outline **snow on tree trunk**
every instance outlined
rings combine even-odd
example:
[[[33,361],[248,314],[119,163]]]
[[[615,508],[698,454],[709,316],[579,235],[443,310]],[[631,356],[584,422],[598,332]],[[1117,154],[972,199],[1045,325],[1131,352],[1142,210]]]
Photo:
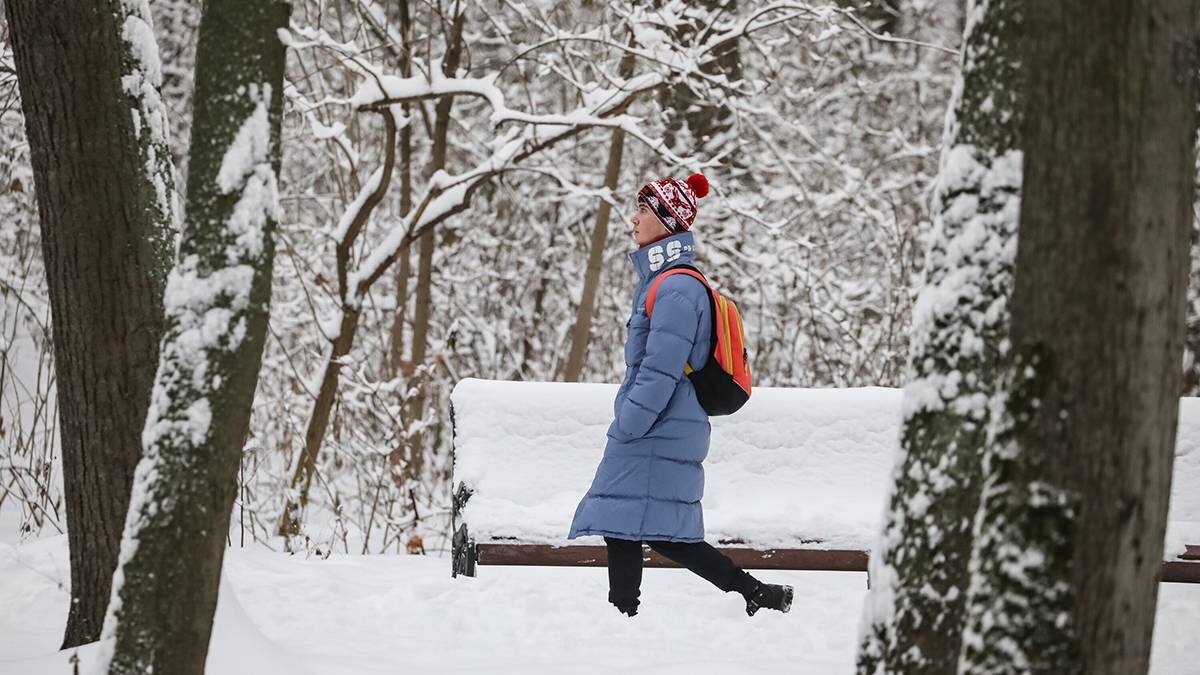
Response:
[[[237,473],[259,367],[269,307],[274,228],[278,215],[277,183],[284,50],[276,31],[286,25],[289,6],[274,0],[210,0],[205,7],[199,37],[186,219],[179,246],[178,261],[167,282],[165,336],[143,437],[144,455],[138,466],[104,633],[112,652],[101,664],[111,673],[203,673]]]
[[[162,292],[173,255],[176,201],[165,109],[160,96],[162,72],[147,3],[129,0],[104,3],[42,3],[9,0],[7,7],[36,184],[52,310],[65,496],[70,547],[72,596],[63,647],[89,643],[99,637],[120,544],[120,525],[125,520],[162,332]],[[87,77],[63,77],[63,73],[86,72]]]
[[[122,44],[122,72],[121,85],[131,109],[135,146],[144,170],[140,174],[151,192],[143,200],[147,222],[152,223],[149,243],[155,250],[154,259],[159,264],[150,270],[160,285],[165,283],[173,258],[177,228],[178,203],[175,188],[175,173],[169,143],[170,126],[161,92],[163,84],[163,67],[154,33],[149,0],[121,0],[115,7]]]
[[[860,673],[951,673],[957,665],[961,619],[981,477],[980,462],[988,426],[988,408],[1007,331],[1021,179],[1022,71],[1018,52],[1023,0],[979,0],[968,9],[961,70],[948,113],[922,289],[914,309],[910,366],[912,380],[905,390],[902,443],[881,539],[870,562],[872,585],[865,607],[858,668]]]
[[[1197,88],[1196,48],[1198,7],[1192,0],[1069,0],[1042,5],[1028,17],[1024,57],[1029,85],[1024,140],[1027,149],[1011,317],[1012,390],[996,398],[994,442],[989,443],[965,615],[961,673],[1143,673],[1147,671],[1163,548],[1178,410],[1192,208]]]

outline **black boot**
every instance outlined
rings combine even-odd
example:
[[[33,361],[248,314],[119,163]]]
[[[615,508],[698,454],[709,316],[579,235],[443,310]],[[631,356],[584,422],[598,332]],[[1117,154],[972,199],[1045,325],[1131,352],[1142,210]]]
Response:
[[[785,613],[790,610],[793,597],[793,588],[789,586],[763,583],[746,574],[746,578],[739,589],[746,601],[746,611],[749,616],[754,616],[758,610],[763,608],[772,609]]]
[[[617,606],[618,611],[630,617],[634,617],[637,613],[637,605],[633,605],[629,606]]]

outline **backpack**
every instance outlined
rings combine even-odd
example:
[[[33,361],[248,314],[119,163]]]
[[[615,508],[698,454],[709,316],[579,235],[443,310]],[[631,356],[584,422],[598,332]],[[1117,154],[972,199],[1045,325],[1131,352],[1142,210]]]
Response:
[[[663,272],[654,280],[649,288],[645,305],[648,318],[652,314],[658,287],[668,277],[675,274],[685,274],[702,282],[708,292],[713,320],[713,353],[703,368],[694,371],[690,364],[685,364],[685,372],[693,384],[700,404],[710,416],[728,415],[740,409],[751,395],[751,373],[747,353],[742,319],[734,302],[718,293],[697,269],[689,265],[676,265]]]

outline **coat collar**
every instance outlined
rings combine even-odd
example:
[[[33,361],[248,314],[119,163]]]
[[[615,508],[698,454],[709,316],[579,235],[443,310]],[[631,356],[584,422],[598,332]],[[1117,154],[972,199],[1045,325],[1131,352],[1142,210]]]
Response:
[[[629,253],[630,260],[638,273],[640,282],[644,282],[664,269],[682,264],[693,264],[695,249],[693,234],[689,231],[684,231],[654,242]]]

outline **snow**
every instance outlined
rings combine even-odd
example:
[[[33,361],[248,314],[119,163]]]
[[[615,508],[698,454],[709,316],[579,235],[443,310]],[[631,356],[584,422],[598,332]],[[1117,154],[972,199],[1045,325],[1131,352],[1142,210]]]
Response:
[[[354,199],[346,207],[333,233],[333,240],[339,244],[345,244],[344,240],[352,223],[357,219],[367,201],[374,192],[380,188],[385,167],[381,166],[376,169],[362,186]]]
[[[763,572],[761,578],[795,585],[797,598],[791,613],[746,616],[736,595],[723,595],[683,569],[646,569],[640,615],[628,620],[606,603],[607,577],[601,568],[486,568],[479,578],[449,578],[449,558],[432,556],[335,556],[325,561],[253,549],[228,549],[206,672],[212,675],[317,675],[351,675],[404,672],[449,674],[486,672],[492,675],[626,673],[632,675],[827,674],[853,672],[857,623],[865,590],[865,575],[859,573]],[[14,547],[0,546],[0,674],[65,675],[75,650],[57,652],[65,622],[69,580],[66,537],[58,536]],[[1194,636],[1200,629],[1200,585],[1162,584],[1150,673],[1154,675],[1194,674]],[[83,673],[95,658],[96,645],[78,650]]]
[[[1164,558],[1170,558],[1172,554],[1177,555],[1185,551],[1185,544],[1200,545],[1200,398],[1181,398],[1179,414],[1180,420],[1177,433],[1172,491],[1165,546]]]
[[[269,118],[269,109],[272,91],[270,83],[250,84],[246,93],[255,104],[255,108],[239,129],[232,143],[223,157],[217,176],[217,183],[223,195],[242,190],[227,225],[236,240],[227,252],[227,261],[232,265],[247,257],[256,258],[262,256],[268,221],[280,219],[281,213],[279,205],[277,179],[271,163],[271,132]]]
[[[876,538],[899,439],[901,391],[888,388],[830,389],[756,388],[746,407],[732,416],[712,418],[712,436],[705,468],[704,520],[707,540],[742,539],[748,546],[870,549]],[[478,543],[493,537],[516,537],[529,543],[570,544],[566,537],[577,503],[587,490],[603,451],[617,385],[516,382],[465,379],[451,393],[455,424],[454,486],[463,481],[474,490],[460,517]],[[1167,548],[1181,552],[1183,543],[1200,544],[1200,398],[1183,398]],[[597,536],[574,540],[576,544],[603,544]]]
[[[4,606],[15,610],[0,618],[0,672],[32,675],[69,674],[73,658],[79,658],[80,672],[88,672],[112,650],[109,641],[94,643],[75,650],[57,651],[65,624],[70,585],[69,558],[66,537],[58,536],[15,548],[0,543],[0,593]],[[266,637],[242,605],[227,578],[222,577],[207,669],[209,673],[254,673],[258,675],[282,675],[306,672],[296,657]]]
[[[753,546],[868,549],[876,534],[876,523],[898,433],[900,392],[882,388],[827,390],[757,388],[746,407],[731,417],[713,418],[710,451],[705,463],[704,515],[706,536],[710,541],[739,539]],[[511,383],[467,379],[458,384],[452,394],[455,419],[455,484],[463,480],[476,491],[465,507],[462,519],[479,542],[490,536],[513,536],[540,543],[563,543],[578,501],[587,490],[604,448],[617,386],[604,384]],[[602,544],[600,538],[585,538],[578,543]]]
[[[169,128],[165,105],[160,94],[163,81],[163,67],[152,25],[153,21],[148,0],[122,0],[118,14],[121,25],[121,37],[128,51],[127,71],[121,77],[122,89],[132,100],[131,113],[135,138],[140,139],[144,128],[149,135],[141,146],[144,150],[146,175],[154,187],[156,204],[160,219],[174,228],[178,212],[174,187],[174,169],[169,153],[168,138]]]

